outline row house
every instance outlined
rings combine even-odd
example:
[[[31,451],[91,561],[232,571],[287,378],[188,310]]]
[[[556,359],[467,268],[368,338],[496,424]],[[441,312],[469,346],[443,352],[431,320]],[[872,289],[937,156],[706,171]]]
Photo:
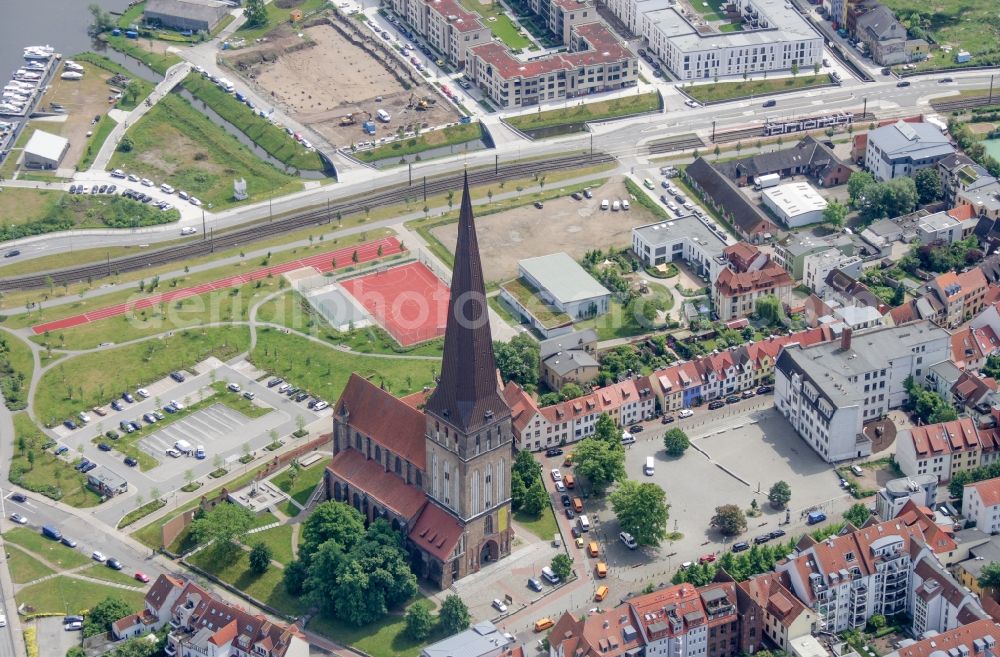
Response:
[[[760,648],[769,649],[774,648],[791,654],[791,642],[811,634],[816,628],[817,617],[814,611],[802,603],[789,588],[790,580],[787,573],[768,572],[757,575],[737,584],[738,606],[741,618],[741,635],[740,650],[742,654],[753,654]]]
[[[938,323],[948,328],[955,328],[984,310],[986,306],[986,298],[989,285],[981,268],[975,267],[961,273],[947,272],[936,277],[928,283],[929,291],[934,294],[941,303],[942,313],[937,319]]]
[[[1000,635],[1000,628],[993,619],[980,619],[914,642],[908,642],[889,654],[884,657],[929,657],[941,655],[960,657],[993,657],[996,651],[997,639]]]
[[[679,584],[628,599],[613,609],[592,612],[579,619],[567,612],[558,620],[549,637],[549,657],[617,657],[621,655],[644,654],[648,657],[733,657],[739,656],[740,620],[737,604],[737,585],[730,580],[698,587],[688,584]]]
[[[967,520],[971,520],[980,531],[989,534],[1000,534],[1000,477],[969,484],[963,487],[962,511]]]
[[[469,56],[469,48],[492,42],[492,33],[479,16],[467,10],[456,0],[389,0],[388,6],[452,64],[459,66],[467,63]]]
[[[908,476],[928,474],[936,475],[942,483],[949,480],[957,473],[977,468],[984,462],[991,462],[1000,447],[995,441],[995,432],[979,430],[971,418],[960,418],[953,421],[913,427],[898,434],[896,460],[903,473]]]
[[[630,379],[601,388],[580,397],[542,408],[538,407],[535,399],[519,386],[511,382],[503,390],[504,399],[511,408],[515,446],[520,449],[538,450],[579,441],[593,434],[597,419],[606,412],[619,426],[625,427],[655,416],[655,397],[648,386],[648,378],[644,378]]]
[[[1000,353],[1000,338],[989,323],[978,326],[972,325],[956,331],[951,334],[952,348],[952,360],[959,369],[977,371],[984,366],[989,356]]]
[[[120,619],[112,624],[112,634],[117,641],[157,631],[166,626],[170,628],[164,652],[169,657],[309,657],[309,645],[296,625],[287,626],[270,621],[264,615],[252,614],[240,607],[219,599],[196,584],[168,575],[160,575],[150,588],[145,597],[143,611]]]

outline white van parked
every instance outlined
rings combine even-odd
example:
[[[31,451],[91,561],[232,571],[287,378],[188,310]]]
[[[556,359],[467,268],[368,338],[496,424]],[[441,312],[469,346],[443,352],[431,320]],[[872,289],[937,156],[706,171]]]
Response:
[[[379,120],[383,122],[388,122],[391,120],[391,116],[388,112],[383,109],[378,109],[376,115]]]
[[[578,518],[578,523],[579,527],[582,532],[589,532],[590,528],[590,524],[587,515],[579,515]]]
[[[652,476],[655,471],[655,465],[653,456],[647,456],[645,463],[644,470],[644,474],[648,476]]]
[[[549,566],[546,566],[541,569],[541,574],[543,578],[551,584],[556,584],[560,582],[560,579]]]

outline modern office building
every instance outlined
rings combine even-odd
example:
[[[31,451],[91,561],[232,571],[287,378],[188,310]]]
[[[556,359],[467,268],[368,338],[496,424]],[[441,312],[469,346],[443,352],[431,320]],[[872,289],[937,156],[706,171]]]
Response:
[[[885,181],[902,176],[911,176],[920,169],[936,166],[937,162],[955,153],[955,149],[947,135],[943,134],[939,128],[929,123],[913,123],[899,121],[879,128],[868,133],[864,159],[865,168],[869,170],[878,181]]]
[[[717,230],[710,228],[706,221],[692,214],[674,219],[639,226],[632,229],[632,247],[634,252],[646,266],[654,267],[677,260],[681,260],[698,275],[705,276],[712,284],[717,279],[720,271],[726,267],[726,261],[722,254],[727,245],[727,239],[724,229],[713,222]]]

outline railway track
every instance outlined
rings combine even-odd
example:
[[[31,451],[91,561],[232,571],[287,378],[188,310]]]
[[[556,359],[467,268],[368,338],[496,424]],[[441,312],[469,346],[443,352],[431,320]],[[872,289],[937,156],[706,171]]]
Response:
[[[683,135],[678,137],[651,143],[647,146],[649,154],[659,154],[705,147],[704,141],[696,135]]]
[[[225,249],[313,225],[329,224],[337,215],[348,216],[378,207],[396,204],[425,194],[432,195],[461,188],[463,174],[454,174],[429,180],[424,184],[389,189],[331,204],[327,207],[296,214],[274,222],[262,223],[226,232],[209,238],[203,235],[201,240],[105,262],[23,276],[0,279],[0,290],[34,289],[54,285],[61,285],[133,271],[181,260],[208,255],[219,249]],[[594,153],[590,155],[574,155],[500,166],[494,171],[493,167],[468,172],[470,185],[478,185],[523,177],[532,174],[613,162],[615,158],[605,153]]]
[[[992,105],[1000,105],[1000,93],[992,98],[985,96],[974,97],[954,100],[932,100],[930,104],[934,110],[941,111],[950,111]]]

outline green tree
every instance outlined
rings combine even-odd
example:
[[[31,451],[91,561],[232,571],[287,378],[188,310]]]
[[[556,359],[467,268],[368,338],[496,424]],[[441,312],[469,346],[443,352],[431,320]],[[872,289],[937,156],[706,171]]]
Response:
[[[249,564],[251,572],[256,575],[262,575],[269,569],[273,555],[270,547],[263,542],[257,542],[252,546],[249,556]]]
[[[122,137],[117,146],[117,150],[127,153],[132,151],[134,147],[134,143],[131,137],[127,134]]]
[[[310,553],[314,551],[325,542],[332,540],[339,544],[344,550],[350,551],[365,533],[364,520],[361,514],[355,508],[344,503],[330,500],[317,505],[302,527],[300,539],[300,552]]]
[[[928,204],[940,200],[943,195],[943,184],[939,173],[936,167],[928,167],[919,170],[914,174],[913,178],[919,201],[922,204]]]
[[[88,10],[92,16],[92,21],[88,29],[88,34],[92,36],[96,36],[102,33],[109,31],[116,25],[112,15],[98,4],[94,3],[88,6]]]
[[[66,651],[65,657],[87,657],[86,651],[80,646],[72,646]]]
[[[235,543],[241,540],[253,525],[255,517],[252,512],[237,504],[222,503],[205,513],[203,517],[195,520],[191,524],[191,534],[199,544],[213,543],[213,552],[216,563],[221,563],[230,555]]]
[[[689,448],[690,442],[688,437],[684,431],[678,428],[672,428],[664,433],[664,447],[668,456],[675,457],[679,457],[683,455],[685,451]]]
[[[528,335],[524,333],[520,333],[508,342],[494,341],[494,352],[497,366],[504,381],[512,381],[527,389],[534,389],[538,382],[539,376],[539,343]]]
[[[764,295],[756,299],[754,309],[756,314],[763,320],[771,324],[778,324],[784,315],[783,307],[781,301],[773,294]]]
[[[625,480],[626,476],[624,464],[624,450],[619,439],[614,443],[604,440],[595,436],[591,436],[582,440],[574,450],[574,469],[578,475],[585,478],[591,485],[596,493],[602,493],[615,481]]]
[[[823,216],[824,222],[834,227],[838,228],[842,226],[848,214],[848,207],[845,205],[835,200],[831,200],[823,212]]]
[[[868,625],[872,630],[876,632],[886,627],[887,623],[887,620],[885,616],[881,614],[873,614],[868,620]]]
[[[787,482],[782,480],[775,483],[769,490],[768,499],[773,508],[782,509],[786,507],[791,498],[791,488]]]
[[[523,502],[520,508],[526,514],[533,517],[539,517],[550,502],[548,494],[546,492],[540,477],[536,477],[529,487],[528,485]]]
[[[152,657],[158,654],[162,654],[161,641],[150,641],[148,636],[146,637],[135,637],[124,642],[118,645],[110,652],[106,653],[106,657]]]
[[[638,544],[657,547],[666,537],[669,508],[664,490],[655,483],[640,483],[633,480],[625,480],[610,496],[611,504],[622,530],[632,534]]]
[[[847,185],[849,197],[852,203],[856,205],[863,193],[865,188],[876,183],[875,178],[871,173],[864,171],[856,171],[850,175]]]
[[[572,573],[572,569],[573,559],[567,554],[563,552],[559,552],[551,561],[550,566],[554,574],[564,582],[568,580]]]
[[[862,527],[867,521],[871,515],[867,506],[862,503],[855,503],[846,511],[843,514],[844,519],[851,523],[858,528]]]
[[[89,637],[108,632],[114,622],[128,615],[134,611],[130,605],[117,596],[109,596],[96,604],[85,617],[83,633],[85,637]]]
[[[791,72],[794,78],[798,75],[799,71],[799,66],[797,62],[793,62],[791,66]]]
[[[405,615],[405,629],[406,635],[415,641],[423,641],[429,636],[433,628],[434,620],[430,611],[429,605],[422,601],[413,604],[408,609]]]
[[[979,577],[977,581],[979,586],[984,589],[988,588],[993,589],[1000,587],[1000,562],[990,562],[981,569]]]
[[[446,597],[442,603],[439,615],[438,622],[444,633],[450,636],[466,629],[470,626],[471,618],[468,609],[461,597],[455,594],[451,594]]]
[[[608,413],[602,413],[598,418],[595,424],[593,437],[603,442],[616,445],[621,445],[621,432],[615,422]]]
[[[267,25],[268,21],[268,17],[265,5],[264,0],[247,0],[244,10],[244,14],[247,19],[245,25],[252,28]]]
[[[909,395],[908,407],[926,424],[933,424],[951,421],[957,419],[957,413],[954,407],[934,391],[930,391],[915,383],[912,377],[908,377],[903,383]]]
[[[747,527],[746,517],[743,511],[738,505],[732,504],[727,504],[715,508],[715,514],[711,520],[711,524],[719,529],[722,534],[726,536],[735,536],[745,531]]]

